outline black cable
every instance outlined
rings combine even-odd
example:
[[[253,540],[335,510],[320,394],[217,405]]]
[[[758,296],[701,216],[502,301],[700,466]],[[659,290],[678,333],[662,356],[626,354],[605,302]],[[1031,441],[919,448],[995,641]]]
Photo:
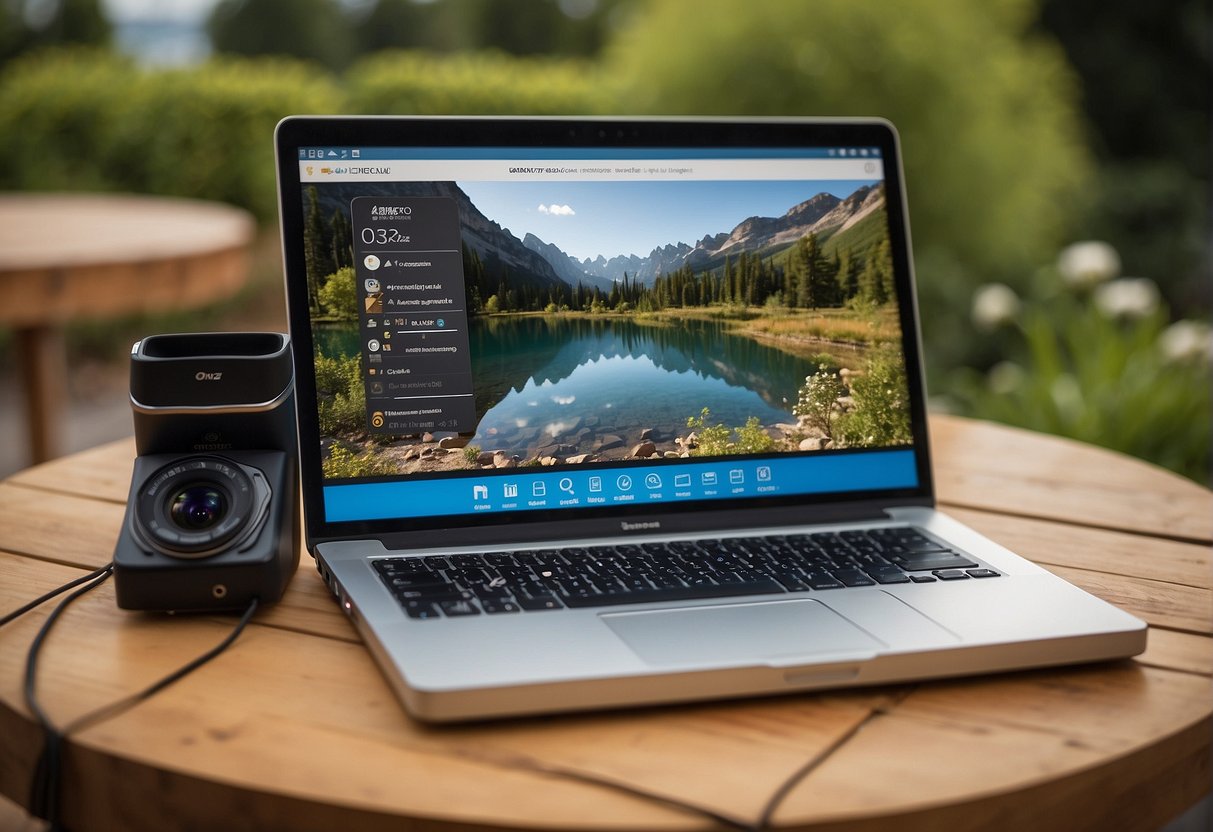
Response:
[[[63,741],[70,733],[114,717],[147,699],[217,657],[238,638],[258,608],[258,599],[254,597],[233,630],[215,647],[140,691],[80,716],[61,729],[55,727],[36,699],[36,665],[39,651],[53,624],[71,602],[104,582],[113,573],[111,564],[61,586],[0,619],[2,626],[60,594],[83,583],[93,581],[60,602],[37,633],[28,651],[24,692],[27,705],[42,727],[45,739],[43,751],[39,758],[31,790],[31,814],[45,819],[50,823],[52,832],[61,829],[58,817],[58,795]],[[877,708],[850,728],[786,779],[765,804],[756,823],[752,826],[712,811],[682,803],[619,783],[608,782],[567,771],[538,766],[534,768],[607,786],[642,797],[693,811],[723,826],[757,831],[769,829],[775,812],[790,792],[835,751],[886,710]]]
[[[91,580],[101,575],[112,571],[113,567],[112,562],[102,568],[73,580],[45,594],[14,611],[3,616],[0,620],[0,628],[24,614],[62,593],[80,584]]]
[[[138,704],[202,666],[220,654],[238,638],[258,607],[258,598],[253,598],[234,629],[215,647],[140,691],[82,715],[61,729],[57,728],[38,702],[36,694],[36,673],[38,657],[42,646],[54,623],[71,603],[82,595],[102,584],[112,573],[112,563],[101,570],[68,583],[7,616],[0,624],[5,623],[57,595],[82,583],[87,584],[60,601],[36,634],[27,654],[24,690],[26,704],[41,726],[44,736],[44,747],[38,761],[31,786],[30,813],[48,821],[52,830],[60,830],[59,809],[59,796],[63,741],[70,733],[113,717]]]
[[[112,563],[109,568],[59,602],[34,637],[27,654],[24,690],[26,704],[41,726],[45,737],[43,751],[39,758],[31,787],[30,806],[31,815],[47,819],[53,830],[59,828],[57,799],[63,736],[36,700],[36,669],[38,654],[53,625],[70,603],[107,580],[112,572]],[[39,599],[38,603],[67,589],[77,580]]]
[[[872,710],[863,719],[852,726],[823,749],[808,760],[780,785],[765,804],[753,829],[757,832],[770,829],[775,813],[795,787],[799,785],[835,751],[842,747],[879,714],[881,710]]]
[[[120,700],[85,714],[69,723],[62,731],[65,736],[76,731],[114,717],[147,699],[215,658],[232,644],[240,635],[255,613],[259,605],[259,600],[254,597],[236,625],[220,643],[195,659],[145,688]]]
[[[864,718],[853,725],[807,761],[781,784],[771,796],[763,808],[756,823],[752,828],[754,832],[763,832],[770,829],[776,812],[795,788],[806,780],[808,776],[828,760],[837,751],[878,718],[887,714],[909,696],[917,686],[910,686],[893,695],[893,703],[873,708]]]

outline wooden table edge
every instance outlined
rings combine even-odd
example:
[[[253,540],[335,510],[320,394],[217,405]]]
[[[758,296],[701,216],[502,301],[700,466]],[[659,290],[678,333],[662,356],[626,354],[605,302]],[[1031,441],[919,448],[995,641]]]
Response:
[[[925,808],[918,812],[912,811],[905,815],[898,814],[899,827],[910,830],[939,828],[940,817],[950,819],[945,825],[956,825],[957,829],[982,828],[977,826],[964,826],[965,817],[989,815],[990,808],[1004,799],[1007,792],[996,792],[984,796],[978,795],[972,800]],[[1060,778],[1050,779],[1023,790],[1015,789],[1013,794],[1025,796],[1032,795],[1036,798],[1027,802],[1048,806],[1049,796],[1081,787],[1083,783],[1099,784],[1114,780],[1128,764],[1128,753],[1104,760],[1086,769],[1073,771]],[[1166,756],[1164,750],[1185,755],[1185,761],[1205,759],[1206,773],[1211,721],[1207,712],[1203,717],[1169,736],[1157,738],[1146,750],[1155,756]],[[861,818],[819,819],[803,824],[792,818],[793,825],[785,828],[793,829],[802,828],[819,830],[836,829],[851,832],[880,828],[879,824],[888,822],[891,816],[870,816]],[[467,826],[461,822],[451,822],[443,820],[423,820],[415,818],[433,828],[460,830],[467,828],[489,828],[481,825]],[[273,627],[304,636],[311,635],[329,639],[335,636],[272,624],[259,623],[260,626]],[[0,702],[4,717],[1,721],[20,718],[20,714],[10,709],[7,704]],[[347,807],[327,807],[337,811],[337,818],[348,817],[346,813],[363,811]],[[1200,782],[1196,775],[1185,781],[1184,800],[1193,790],[1192,782]],[[89,748],[86,741],[81,745],[80,752],[104,756],[104,751]],[[212,788],[220,785],[180,771],[179,776],[207,783]],[[1150,665],[1166,672],[1184,673],[1189,671],[1164,666]],[[377,824],[382,820],[374,817],[377,813],[371,812],[365,816],[368,823]],[[696,814],[697,820],[692,822],[685,828],[699,828],[703,817]],[[386,820],[398,825],[402,820],[399,816],[387,815]],[[1023,822],[1032,822],[1033,816],[1029,813],[1023,816]],[[305,803],[294,796],[284,795],[284,799]],[[251,794],[265,795],[264,791],[244,789]],[[20,474],[11,479],[16,484],[20,484]],[[84,569],[72,564],[63,564],[67,568]],[[120,760],[125,764],[142,765],[129,760]],[[1193,487],[1205,495],[1205,491],[1192,482]],[[309,813],[300,808],[301,820]],[[688,807],[688,812],[699,813],[699,809]],[[39,489],[40,485],[34,484],[23,487]],[[111,444],[129,443],[129,440],[120,440]],[[1202,631],[1197,635],[1207,638],[1209,634]],[[1134,752],[1134,756],[1144,752],[1139,749]],[[308,566],[305,555],[302,567]],[[902,817],[910,825],[902,825]],[[509,829],[513,827],[503,825],[500,829]],[[674,823],[676,827],[683,828],[681,823]],[[1175,801],[1166,804],[1168,810]],[[1207,679],[1207,674],[1196,674]],[[378,828],[376,824],[366,828]],[[610,788],[609,784],[598,784]],[[1197,776],[1201,772],[1197,766]],[[1182,804],[1178,810],[1185,808]]]

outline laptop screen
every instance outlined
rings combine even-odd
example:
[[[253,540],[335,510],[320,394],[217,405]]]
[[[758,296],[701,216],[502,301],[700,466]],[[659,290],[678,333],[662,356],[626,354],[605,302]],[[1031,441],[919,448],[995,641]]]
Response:
[[[328,525],[403,520],[420,527],[740,507],[864,493],[914,493],[923,486],[907,365],[908,290],[900,212],[889,207],[898,178],[890,142],[809,145],[462,145],[299,143],[281,169],[297,168],[298,188],[284,188],[283,212],[297,211],[296,274],[292,274],[292,234],[286,235],[293,336],[311,352],[315,372],[304,383],[313,411],[318,465],[315,497]]]

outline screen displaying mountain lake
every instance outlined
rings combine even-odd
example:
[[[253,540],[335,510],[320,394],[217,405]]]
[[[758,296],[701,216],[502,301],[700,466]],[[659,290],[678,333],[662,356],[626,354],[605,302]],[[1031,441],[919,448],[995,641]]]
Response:
[[[723,323],[695,320],[642,322],[622,317],[505,316],[472,318],[470,337],[478,426],[469,443],[485,450],[501,450],[525,460],[551,455],[562,457],[593,453],[599,459],[625,457],[643,438],[654,442],[657,451],[678,450],[674,438],[688,436],[687,417],[697,417],[705,406],[711,410],[710,424],[743,425],[753,416],[765,427],[797,422],[791,411],[805,377],[818,369],[813,362],[728,332]],[[351,357],[358,353],[358,331],[353,326],[316,328],[317,348],[326,355]]]

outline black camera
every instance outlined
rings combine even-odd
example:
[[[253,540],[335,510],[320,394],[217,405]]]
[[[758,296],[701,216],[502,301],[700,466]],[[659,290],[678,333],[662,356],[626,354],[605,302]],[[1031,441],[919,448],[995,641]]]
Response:
[[[130,384],[137,454],[125,518],[113,557],[117,605],[125,609],[176,611],[243,609],[256,597],[261,603],[279,600],[299,561],[298,488],[293,372],[288,336],[278,333],[202,333],[149,336],[134,344],[131,354]]]

